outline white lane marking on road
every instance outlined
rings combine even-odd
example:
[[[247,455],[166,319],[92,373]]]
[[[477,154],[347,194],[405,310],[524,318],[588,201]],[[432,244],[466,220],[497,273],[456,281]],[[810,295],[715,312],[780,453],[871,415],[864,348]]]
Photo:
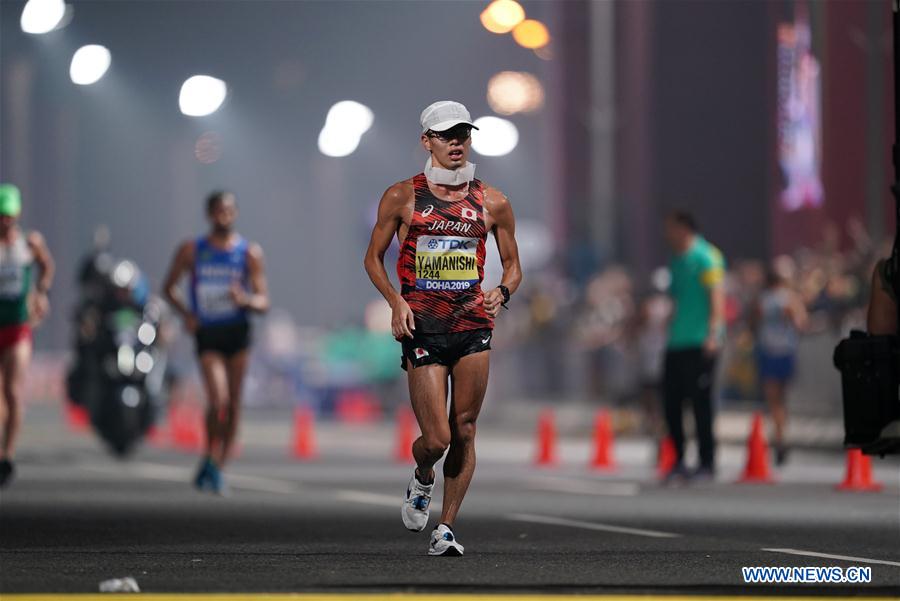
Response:
[[[863,563],[880,564],[900,567],[900,562],[857,557],[823,553],[786,548],[764,548],[760,550],[794,555],[833,559]]]
[[[135,462],[122,467],[115,466],[81,465],[83,469],[106,474],[129,475],[135,475],[142,478],[182,483],[191,483],[193,478],[193,471],[189,468],[146,462]],[[290,494],[297,492],[299,487],[295,484],[287,481],[240,474],[229,473],[226,477],[228,483],[234,488],[273,493]]]
[[[338,490],[335,495],[339,500],[365,504],[389,507],[400,507],[403,499],[399,496],[394,496],[355,490]],[[429,508],[432,510],[440,511],[442,507],[440,502],[432,501]]]
[[[640,488],[638,484],[629,482],[614,482],[571,480],[563,478],[541,477],[529,479],[527,487],[533,490],[540,490],[544,491],[604,496],[636,496],[639,492]]]
[[[592,522],[587,522],[549,516],[543,516],[531,514],[513,514],[507,517],[511,520],[543,524],[566,526],[590,530],[610,532],[655,538],[677,538],[682,536],[680,534],[658,531],[633,528]]]

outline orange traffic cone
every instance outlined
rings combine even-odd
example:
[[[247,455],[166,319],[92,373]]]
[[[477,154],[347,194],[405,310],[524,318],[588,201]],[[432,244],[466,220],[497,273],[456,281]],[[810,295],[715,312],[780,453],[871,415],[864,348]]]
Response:
[[[871,458],[863,454],[860,449],[851,449],[847,451],[846,475],[844,481],[835,487],[839,490],[867,491],[874,492],[882,490],[883,486],[882,484],[873,480],[871,464]]]
[[[66,422],[71,430],[78,432],[83,432],[89,430],[90,420],[89,413],[85,407],[67,401],[64,403],[65,409]]]
[[[670,472],[677,462],[676,451],[673,439],[668,435],[660,441],[658,450],[657,463],[657,475],[661,477],[665,476]]]
[[[743,473],[739,481],[746,483],[773,483],[769,467],[769,451],[763,428],[763,419],[761,414],[757,412],[754,415],[750,434],[747,445],[747,462]]]
[[[409,408],[399,408],[396,413],[396,418],[394,458],[395,462],[403,464],[414,464],[415,460],[412,451],[412,446],[416,438],[416,423],[415,414]]]
[[[549,467],[557,464],[556,434],[554,416],[552,410],[543,410],[539,416],[537,432],[537,452],[535,464],[540,467]]]
[[[168,433],[165,425],[158,425],[154,424],[149,427],[146,436],[148,442],[153,446],[158,448],[163,447],[168,443]]]
[[[202,432],[203,428],[203,414],[198,408],[191,405],[170,405],[170,426],[173,445],[182,450],[193,452],[201,451],[204,443]]]
[[[598,411],[595,419],[594,436],[593,440],[594,444],[594,454],[590,464],[590,468],[602,470],[615,470],[616,468],[613,451],[614,443],[614,439],[609,412],[605,408]]]
[[[316,449],[314,431],[315,420],[312,411],[307,407],[298,407],[294,413],[294,424],[292,453],[294,458],[304,460],[309,460],[315,458],[317,454]]]

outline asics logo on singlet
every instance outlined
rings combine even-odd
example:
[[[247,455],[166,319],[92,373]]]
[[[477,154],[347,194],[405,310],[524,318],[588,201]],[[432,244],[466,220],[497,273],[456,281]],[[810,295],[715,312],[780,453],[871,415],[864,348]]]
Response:
[[[421,213],[422,217],[426,217],[430,215],[433,211],[434,210],[434,206],[432,205],[428,205]]]

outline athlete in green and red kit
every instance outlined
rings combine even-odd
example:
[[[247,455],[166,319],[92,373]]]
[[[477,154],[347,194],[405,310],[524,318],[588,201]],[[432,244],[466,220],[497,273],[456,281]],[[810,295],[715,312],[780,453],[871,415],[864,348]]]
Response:
[[[413,532],[425,530],[435,477],[433,466],[447,453],[444,463],[444,498],[440,522],[431,534],[429,555],[463,555],[463,547],[458,542],[452,527],[474,472],[476,423],[487,386],[493,321],[521,282],[513,211],[505,195],[474,177],[474,165],[468,161],[473,124],[466,108],[457,102],[441,101],[428,106],[421,115],[421,144],[431,154],[423,173],[391,186],[383,195],[365,261],[367,274],[392,307],[392,333],[402,343],[402,365],[407,371],[411,401],[422,435],[411,446],[417,466],[404,496],[401,513],[404,525]],[[489,291],[481,291],[487,233],[493,232],[504,269],[500,286]],[[384,265],[384,254],[396,235],[401,247],[398,263],[399,292],[391,283]],[[451,392],[448,416],[447,403],[448,387]]]
[[[35,231],[24,232],[17,223],[21,210],[21,198],[18,188],[10,184],[0,184],[0,488],[9,483],[13,477],[15,445],[22,422],[22,397],[25,377],[32,355],[32,328],[43,320],[49,311],[48,295],[54,275],[54,262],[41,234]],[[34,267],[40,271],[35,276]]]

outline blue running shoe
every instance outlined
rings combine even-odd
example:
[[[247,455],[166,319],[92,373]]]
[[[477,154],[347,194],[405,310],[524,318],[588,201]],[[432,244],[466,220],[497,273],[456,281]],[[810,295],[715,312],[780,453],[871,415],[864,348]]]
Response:
[[[230,495],[230,491],[225,482],[224,477],[220,468],[212,462],[210,462],[209,473],[208,479],[211,491],[223,497]]]

